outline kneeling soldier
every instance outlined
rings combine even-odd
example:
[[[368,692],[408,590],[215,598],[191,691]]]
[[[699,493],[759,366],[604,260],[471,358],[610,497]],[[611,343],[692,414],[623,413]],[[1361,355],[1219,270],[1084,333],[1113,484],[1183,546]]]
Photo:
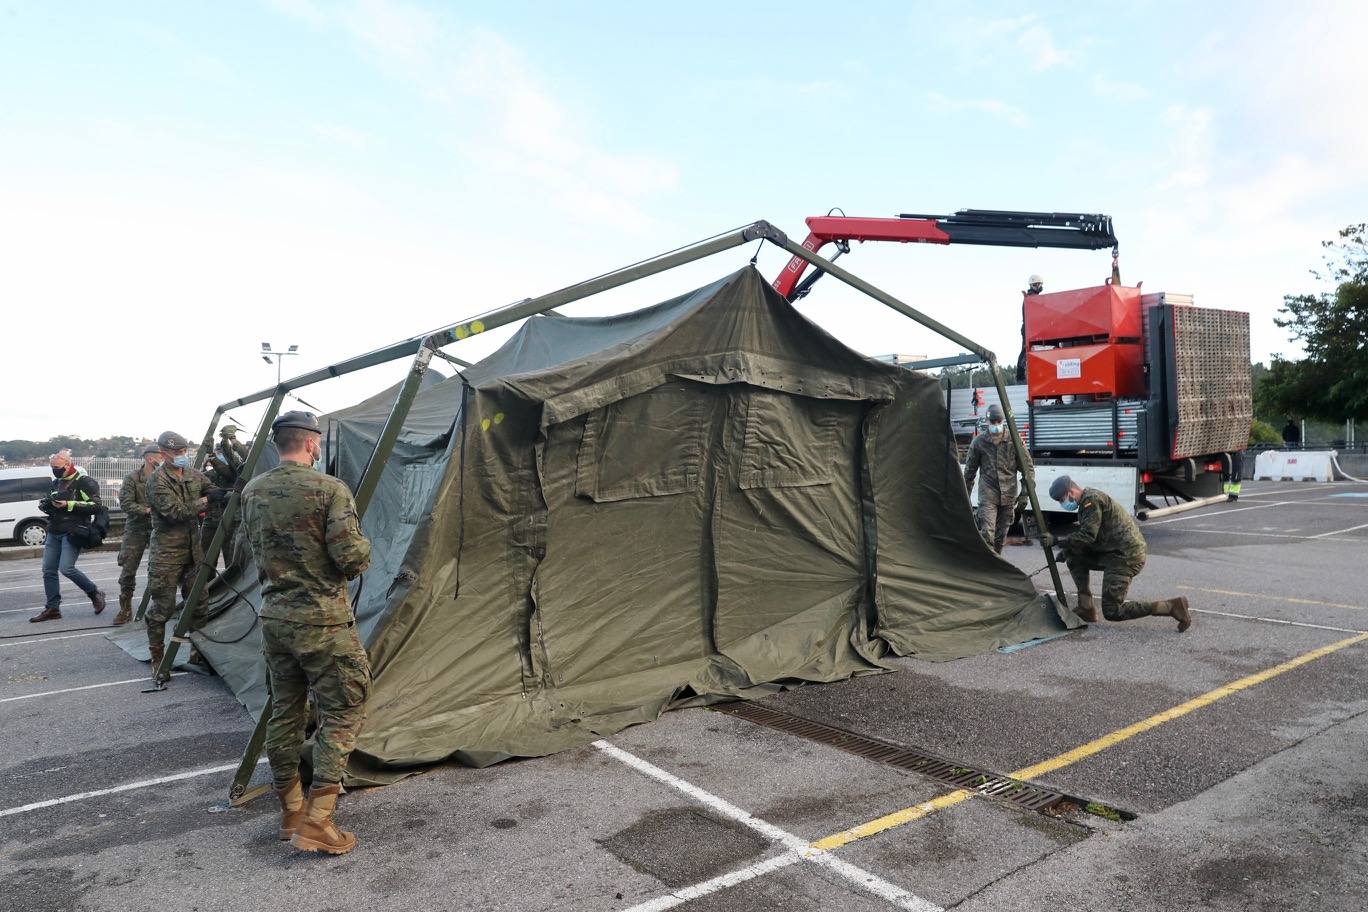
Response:
[[[348,598],[348,581],[369,567],[370,543],[360,532],[353,497],[344,483],[313,468],[321,453],[321,428],[313,413],[294,411],[280,416],[271,427],[281,464],[247,483],[242,496],[244,529],[262,582],[262,640],[272,693],[265,745],[282,811],[278,836],[300,849],[342,855],[356,847],[355,835],[338,829],[332,819],[346,766],[363,722],[371,677],[366,652],[359,640]],[[308,719],[307,698],[312,690],[319,716],[312,757],[313,780],[306,805],[298,771]]]
[[[1099,490],[1081,488],[1067,476],[1059,476],[1052,483],[1048,494],[1066,510],[1079,512],[1078,527],[1071,535],[1059,539],[1048,533],[1042,535],[1042,543],[1048,548],[1057,543],[1062,546],[1060,558],[1066,562],[1077,588],[1079,602],[1076,612],[1084,621],[1095,623],[1098,619],[1090,589],[1089,571],[1103,570],[1102,615],[1110,621],[1122,621],[1155,615],[1175,617],[1180,633],[1190,628],[1192,621],[1187,598],[1180,597],[1154,602],[1126,600],[1130,583],[1144,566],[1147,554],[1146,544],[1138,526],[1125,508]]]

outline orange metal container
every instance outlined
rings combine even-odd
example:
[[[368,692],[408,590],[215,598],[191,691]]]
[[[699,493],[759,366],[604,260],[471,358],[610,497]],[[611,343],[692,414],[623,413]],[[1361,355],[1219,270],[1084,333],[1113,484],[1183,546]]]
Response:
[[[1032,399],[1085,395],[1101,398],[1144,397],[1146,391],[1143,363],[1141,296],[1139,287],[1105,285],[1089,288],[1025,296],[1023,305],[1028,348],[1027,367],[1028,395]]]

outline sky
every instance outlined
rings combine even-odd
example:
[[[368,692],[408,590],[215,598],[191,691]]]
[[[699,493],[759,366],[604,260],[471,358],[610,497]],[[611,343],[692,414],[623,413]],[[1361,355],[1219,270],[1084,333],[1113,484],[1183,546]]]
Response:
[[[1368,3],[1242,4],[1237,17],[1223,4],[1137,2],[1128,4],[752,3],[440,3],[411,0],[0,3],[0,359],[7,381],[0,397],[0,439],[203,432],[216,404],[271,386],[277,370],[260,359],[260,343],[300,347],[284,368],[295,375],[763,218],[801,240],[805,218],[838,208],[864,217],[981,208],[1108,213],[1115,221],[1123,280],[1153,291],[1193,293],[1197,304],[1249,311],[1254,359],[1298,352],[1273,321],[1284,294],[1314,291],[1321,241],[1368,216],[1368,110],[1359,56]],[[842,264],[1014,362],[1019,342],[1020,292],[1029,273],[1044,274],[1048,291],[1100,284],[1111,272],[1108,252],[868,244],[854,249]],[[826,278],[799,309],[863,353],[955,354],[955,346]],[[622,312],[675,296],[746,265],[749,246],[565,309],[571,316]],[[304,402],[325,411],[348,405],[403,377],[398,363],[299,391]],[[448,353],[474,361],[508,338],[511,328],[459,342]],[[786,258],[774,247],[760,252],[758,267],[772,277]],[[253,423],[260,409],[240,408],[229,415]]]

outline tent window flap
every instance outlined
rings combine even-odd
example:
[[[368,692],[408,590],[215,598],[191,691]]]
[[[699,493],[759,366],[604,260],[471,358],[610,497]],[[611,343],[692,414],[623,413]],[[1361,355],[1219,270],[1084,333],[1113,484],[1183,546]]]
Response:
[[[575,494],[600,503],[670,495],[698,489],[704,434],[709,397],[695,385],[676,381],[611,404],[586,415],[577,461]]]
[[[839,415],[830,402],[759,389],[748,390],[745,431],[739,485],[742,489],[810,486],[832,484],[835,467],[843,456],[840,447]]]

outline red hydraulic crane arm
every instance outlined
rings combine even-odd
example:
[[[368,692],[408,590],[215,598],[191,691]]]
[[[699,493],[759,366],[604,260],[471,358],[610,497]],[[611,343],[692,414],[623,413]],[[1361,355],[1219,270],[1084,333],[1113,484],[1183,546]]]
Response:
[[[1028,212],[966,209],[951,215],[903,214],[896,218],[872,218],[828,215],[807,218],[809,234],[802,245],[815,253],[828,244],[836,243],[840,253],[848,252],[850,241],[878,241],[903,243],[966,244],[993,246],[1092,249],[1112,248],[1115,254],[1117,243],[1110,217],[1097,214]],[[822,273],[816,273],[803,280],[807,262],[796,255],[789,261],[773,284],[774,289],[790,301],[801,298]]]

